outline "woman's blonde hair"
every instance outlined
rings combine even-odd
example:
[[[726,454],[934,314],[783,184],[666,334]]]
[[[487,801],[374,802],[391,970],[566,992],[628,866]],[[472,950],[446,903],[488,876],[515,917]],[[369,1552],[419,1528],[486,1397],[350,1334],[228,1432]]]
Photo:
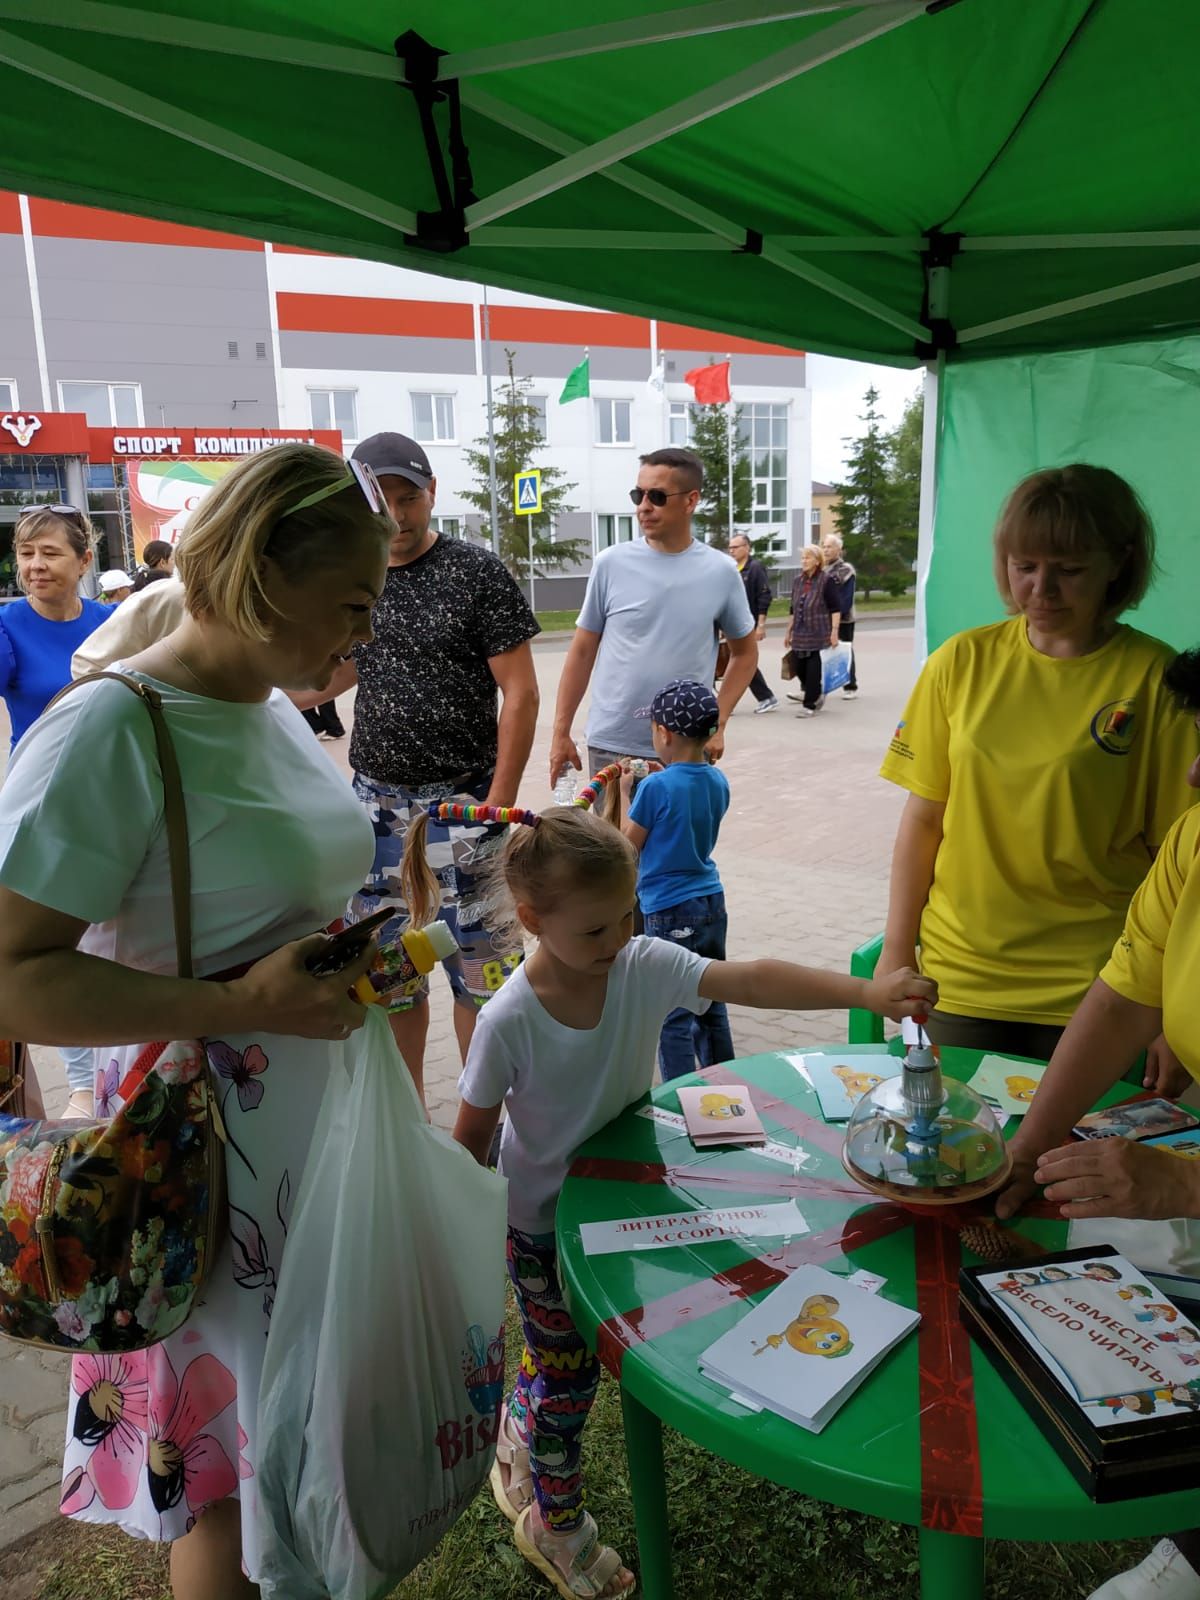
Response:
[[[18,519],[13,530],[13,551],[15,555],[23,544],[49,534],[61,534],[77,557],[83,561],[94,552],[94,530],[88,517],[80,510],[78,519],[65,517],[49,508],[28,511]],[[24,590],[26,586],[18,569],[18,585]]]
[[[637,851],[616,826],[582,807],[551,807],[541,813],[537,827],[513,825],[487,876],[484,897],[484,922],[498,948],[519,949],[525,937],[515,907],[525,903],[540,912],[551,909],[559,898],[580,890],[628,882],[632,893],[637,873]],[[407,831],[401,877],[402,888],[413,927],[423,926],[434,918],[440,903],[440,886],[430,869],[426,858],[427,813],[423,810],[412,820]]]
[[[805,555],[811,555],[815,558],[817,570],[823,570],[826,564],[824,554],[820,544],[810,543],[803,546],[801,552],[801,565]]]
[[[335,565],[349,539],[371,529],[382,537],[395,530],[388,516],[372,512],[357,482],[300,511],[291,508],[349,473],[341,457],[322,447],[293,443],[274,446],[240,462],[221,480],[188,520],[176,557],[176,570],[184,585],[186,606],[191,615],[209,615],[243,637],[265,642],[270,636],[268,622],[273,608],[265,593],[261,571],[264,558],[275,562],[290,582],[300,581],[322,567]]]
[[[1103,551],[1120,567],[1108,588],[1103,614],[1112,617],[1141,602],[1155,574],[1155,535],[1151,520],[1137,493],[1126,480],[1108,468],[1078,463],[1039,471],[1023,479],[1009,495],[996,526],[993,542],[995,583],[1009,611],[1016,611],[1006,567],[1010,558],[1049,556],[1072,558]]]

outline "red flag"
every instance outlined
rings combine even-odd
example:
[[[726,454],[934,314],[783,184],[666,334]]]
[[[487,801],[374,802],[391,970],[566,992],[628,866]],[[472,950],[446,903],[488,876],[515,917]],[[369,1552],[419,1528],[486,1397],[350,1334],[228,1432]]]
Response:
[[[698,404],[718,404],[730,401],[730,361],[717,364],[711,364],[693,369],[684,375],[685,381],[692,386]]]

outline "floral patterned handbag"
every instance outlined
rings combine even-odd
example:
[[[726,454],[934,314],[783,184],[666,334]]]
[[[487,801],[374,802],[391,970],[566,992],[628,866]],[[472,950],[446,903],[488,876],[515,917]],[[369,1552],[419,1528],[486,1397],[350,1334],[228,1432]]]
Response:
[[[123,1104],[111,1120],[53,1122],[8,1115],[0,1105],[0,1332],[27,1344],[70,1351],[118,1354],[151,1346],[176,1330],[191,1312],[214,1261],[225,1216],[223,1136],[202,1042],[190,1040],[148,1044],[130,1065],[117,1090]],[[163,783],[178,975],[191,978],[190,870],[186,816],[177,760],[157,691],[122,673],[102,672],[70,684],[62,695],[99,677],[113,678],[138,695],[151,717]]]

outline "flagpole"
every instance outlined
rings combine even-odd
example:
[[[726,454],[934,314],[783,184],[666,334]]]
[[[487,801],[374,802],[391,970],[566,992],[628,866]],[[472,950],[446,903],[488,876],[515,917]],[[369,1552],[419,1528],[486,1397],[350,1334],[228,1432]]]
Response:
[[[486,283],[483,287],[482,310],[482,331],[486,386],[486,401],[488,432],[490,519],[492,552],[500,556],[498,516],[498,497],[496,471],[496,460],[490,332],[490,316]]]
[[[728,503],[728,538],[731,543],[734,533],[733,461],[733,408],[731,373],[731,354],[727,354],[726,360],[729,364],[729,399],[727,403],[727,481]]]

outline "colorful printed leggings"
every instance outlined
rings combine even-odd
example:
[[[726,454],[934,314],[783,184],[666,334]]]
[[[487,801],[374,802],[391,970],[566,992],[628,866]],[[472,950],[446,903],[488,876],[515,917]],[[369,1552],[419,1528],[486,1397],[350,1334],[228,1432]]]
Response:
[[[562,1533],[578,1528],[584,1515],[584,1494],[580,1469],[581,1434],[599,1385],[600,1365],[588,1351],[567,1310],[558,1278],[554,1234],[530,1235],[508,1229],[507,1262],[524,1331],[525,1347],[515,1387],[508,1408],[514,1430],[529,1445],[533,1490],[544,1524]]]

